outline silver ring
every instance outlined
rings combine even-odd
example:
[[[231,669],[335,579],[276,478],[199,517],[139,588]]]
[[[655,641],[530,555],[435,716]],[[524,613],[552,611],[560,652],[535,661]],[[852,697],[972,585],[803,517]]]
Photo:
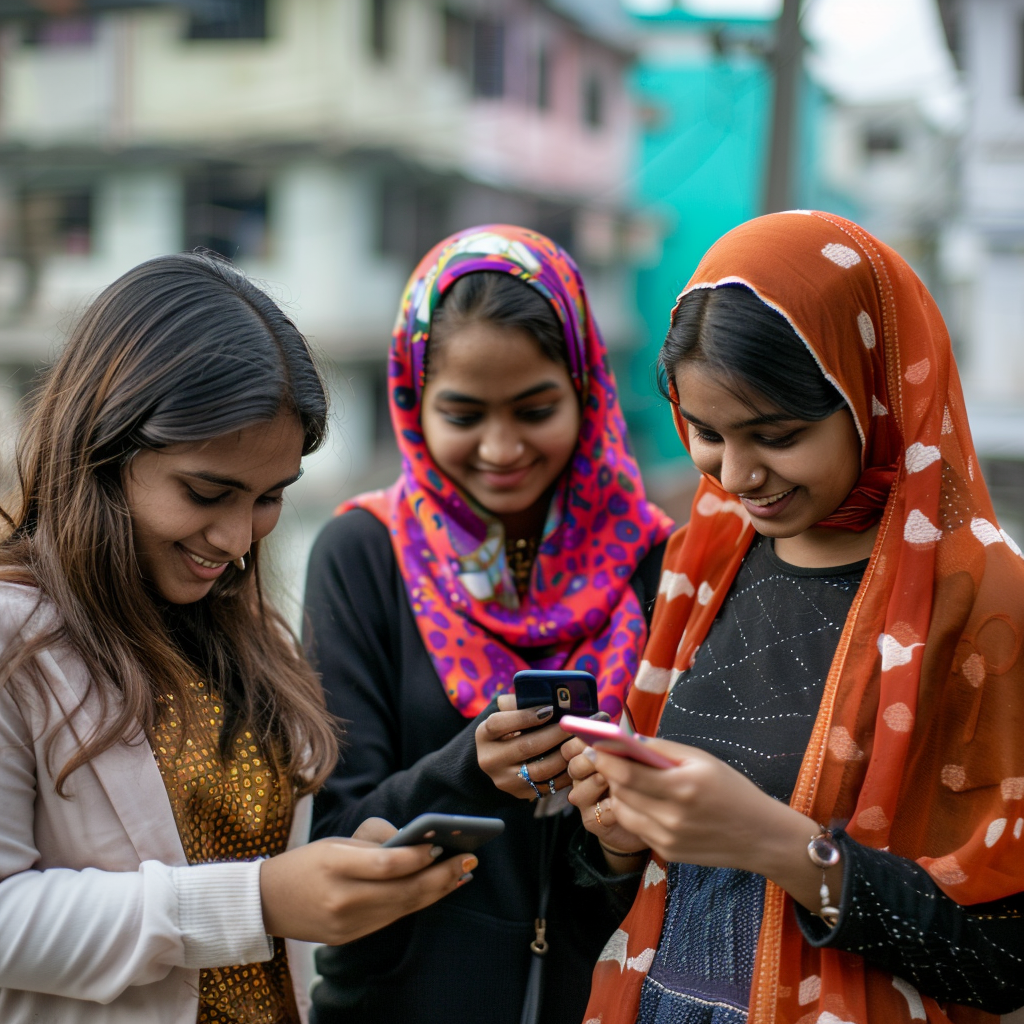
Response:
[[[557,790],[554,779],[552,778],[547,781],[549,791],[552,796],[556,794]]]
[[[541,798],[541,794],[534,781],[530,778],[528,765],[524,762],[518,771],[518,776],[531,787],[537,798]]]

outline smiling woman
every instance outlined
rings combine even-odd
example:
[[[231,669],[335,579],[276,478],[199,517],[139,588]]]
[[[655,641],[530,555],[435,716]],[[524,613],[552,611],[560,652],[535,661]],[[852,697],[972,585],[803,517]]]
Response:
[[[672,766],[654,769],[570,742],[563,748],[586,827],[619,850],[648,859],[638,899],[600,956],[586,1018],[612,1024],[912,1023],[987,1022],[1024,1004],[1020,965],[1024,952],[1024,784],[1020,724],[1024,717],[1024,566],[1018,546],[998,527],[977,463],[948,335],[933,299],[900,256],[856,225],[829,213],[803,211],[765,216],[733,229],[707,252],[674,307],[660,362],[677,430],[703,475],[688,524],[670,539],[649,642],[627,705],[632,724]]]
[[[353,839],[307,844],[310,796],[335,764],[338,739],[315,676],[260,585],[260,544],[278,522],[283,490],[299,476],[302,456],[321,445],[327,425],[326,391],[304,338],[271,299],[226,262],[194,253],[151,260],[110,285],[86,311],[38,392],[18,450],[21,494],[0,540],[0,798],[6,820],[0,836],[0,931],[19,937],[0,946],[0,1021],[10,1024],[39,1020],[171,1024],[296,1024],[305,1019],[306,987],[284,941],[346,942],[438,899],[468,880],[475,857],[432,864],[440,848],[379,849],[394,828],[380,820],[359,826]]]
[[[511,681],[519,669],[579,669],[595,675],[601,711],[617,719],[643,640],[669,521],[645,499],[602,343],[578,269],[566,252],[537,232],[508,225],[487,225],[448,237],[425,256],[409,282],[393,337],[389,365],[391,412],[405,468],[391,489],[354,498],[324,530],[311,555],[307,601],[309,645],[333,710],[359,733],[316,801],[315,834],[344,835],[368,812],[406,821],[425,811],[457,811],[499,816],[506,822],[473,886],[452,901],[361,943],[317,954],[322,982],[313,993],[318,1024],[411,1020],[424,1024],[485,1020],[492,1024],[577,1024],[582,1019],[588,974],[638,877],[617,878],[597,891],[593,883],[605,864],[564,801],[569,780],[551,707],[517,711]]]

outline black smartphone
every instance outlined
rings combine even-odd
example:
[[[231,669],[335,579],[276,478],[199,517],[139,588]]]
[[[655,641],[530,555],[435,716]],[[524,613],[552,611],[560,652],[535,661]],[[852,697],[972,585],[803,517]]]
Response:
[[[591,673],[575,670],[524,670],[515,674],[513,682],[518,710],[550,705],[555,709],[551,722],[560,720],[563,715],[573,715],[579,717],[588,717],[598,712],[596,680]]]
[[[471,852],[490,840],[502,834],[505,828],[504,820],[494,818],[456,815],[439,813],[427,813],[418,816],[385,841],[381,846],[390,848],[428,843],[441,846],[447,854]]]

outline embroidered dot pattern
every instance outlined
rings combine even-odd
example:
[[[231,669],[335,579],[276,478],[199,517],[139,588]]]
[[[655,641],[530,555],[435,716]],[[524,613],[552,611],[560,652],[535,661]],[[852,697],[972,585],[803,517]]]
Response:
[[[691,669],[679,675],[670,693],[660,728],[660,735],[706,749],[741,771],[774,796],[788,800],[813,725],[828,668],[859,581],[859,570],[839,575],[791,575],[771,552],[770,543],[758,538],[737,575],[713,627],[698,652]]]
[[[253,859],[285,852],[289,837],[293,805],[291,789],[248,731],[235,739],[231,761],[225,762],[218,749],[225,718],[223,704],[202,680],[193,682],[191,695],[198,706],[200,728],[185,737],[181,714],[171,695],[160,700],[160,715],[150,740],[166,788],[185,854],[190,864]],[[196,1024],[299,1024],[283,939],[274,939],[274,959],[264,963],[201,969],[199,979],[200,1005]]]

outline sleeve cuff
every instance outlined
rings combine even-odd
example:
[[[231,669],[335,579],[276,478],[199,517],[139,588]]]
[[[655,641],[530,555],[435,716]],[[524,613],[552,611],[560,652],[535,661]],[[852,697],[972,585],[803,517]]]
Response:
[[[229,966],[265,961],[273,957],[273,940],[266,933],[263,921],[260,881],[260,861],[251,861],[203,864],[172,868],[172,878],[177,895],[178,913],[184,948],[184,966],[192,969]]]
[[[818,916],[799,904],[795,904],[797,922],[807,942],[815,948],[825,948],[833,946],[844,948],[844,935],[853,916],[849,908],[854,901],[859,873],[862,869],[859,852],[864,849],[841,830],[834,832],[834,838],[840,849],[845,866],[839,907],[840,915],[835,927],[830,927]]]

